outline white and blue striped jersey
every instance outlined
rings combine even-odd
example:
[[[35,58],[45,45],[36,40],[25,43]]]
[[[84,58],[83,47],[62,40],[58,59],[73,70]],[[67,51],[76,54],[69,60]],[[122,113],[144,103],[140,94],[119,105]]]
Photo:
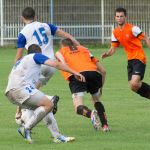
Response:
[[[36,44],[40,46],[42,50],[42,53],[52,59],[54,59],[53,43],[52,39],[52,35],[56,35],[55,34],[58,28],[55,26],[51,24],[34,21],[26,25],[19,34],[18,37],[17,47],[20,48],[24,48],[28,49],[29,46],[33,44]]]
[[[16,63],[13,67],[9,76],[8,84],[6,89],[6,93],[10,90],[20,88],[24,86],[28,86],[28,85],[35,88],[37,82],[38,82],[40,75],[41,64],[44,64],[45,61],[49,59],[48,57],[40,53],[35,53],[37,54],[29,54],[23,57],[23,58],[16,62]]]

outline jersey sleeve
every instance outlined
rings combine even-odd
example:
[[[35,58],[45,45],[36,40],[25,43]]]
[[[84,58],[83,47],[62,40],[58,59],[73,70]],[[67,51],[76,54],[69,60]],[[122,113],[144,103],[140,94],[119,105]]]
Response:
[[[24,48],[26,44],[26,40],[25,36],[21,33],[19,33],[17,43],[17,48]]]
[[[52,35],[56,35],[55,34],[57,30],[59,28],[54,25],[49,23],[48,25],[50,28]]]
[[[49,59],[48,57],[40,53],[36,53],[33,57],[33,58],[35,62],[35,63],[40,64],[44,64],[45,61]]]
[[[112,31],[111,40],[111,46],[114,47],[119,47],[120,43],[115,37],[113,32]]]
[[[139,27],[135,26],[132,28],[132,32],[134,36],[141,40],[142,39],[143,39],[145,35],[144,34]]]

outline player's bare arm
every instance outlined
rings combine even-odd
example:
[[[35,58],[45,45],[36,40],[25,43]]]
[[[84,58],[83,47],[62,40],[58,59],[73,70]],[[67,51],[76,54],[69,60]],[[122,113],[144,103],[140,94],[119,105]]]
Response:
[[[146,34],[143,39],[147,45],[150,50],[150,40],[148,36]]]
[[[103,59],[107,57],[111,56],[115,53],[116,49],[116,47],[111,47],[108,52],[104,52],[101,56],[102,60]]]
[[[75,76],[79,81],[84,82],[85,82],[85,77],[81,74],[71,69],[67,64],[56,61],[54,61],[50,59],[49,59],[45,61],[44,64],[54,67],[59,70],[62,70],[70,73],[74,75],[75,75]]]
[[[64,38],[68,38],[72,40],[74,44],[79,45],[81,44],[73,37],[73,36],[66,32],[60,29],[57,29],[56,34],[56,35]]]
[[[55,55],[56,59],[63,63],[65,63],[64,57],[62,55],[58,50]]]
[[[23,48],[18,48],[17,51],[15,59],[15,62],[22,58],[23,54]]]
[[[106,75],[106,71],[102,64],[98,62],[96,63],[97,67],[97,70],[101,73],[102,77],[102,87],[104,84]]]

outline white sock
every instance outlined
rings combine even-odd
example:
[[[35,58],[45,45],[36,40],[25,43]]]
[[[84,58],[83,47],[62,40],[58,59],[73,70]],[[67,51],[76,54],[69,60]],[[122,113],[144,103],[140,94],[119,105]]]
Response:
[[[46,125],[48,129],[51,133],[54,138],[57,138],[61,136],[60,132],[59,131],[56,119],[54,117],[53,113],[51,112],[47,114],[43,119],[43,120]]]
[[[47,112],[46,112],[44,107],[42,106],[39,107],[35,109],[33,114],[31,118],[26,122],[28,123],[25,123],[24,127],[27,129],[31,130],[34,126],[35,126],[46,116]]]

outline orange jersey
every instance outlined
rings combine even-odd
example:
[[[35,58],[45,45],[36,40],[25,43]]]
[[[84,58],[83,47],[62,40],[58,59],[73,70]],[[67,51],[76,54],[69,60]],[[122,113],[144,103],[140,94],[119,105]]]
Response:
[[[59,50],[59,51],[62,55],[63,56],[65,61],[68,66],[78,72],[89,71],[95,71],[97,70],[97,66],[96,65],[97,59],[91,59],[91,55],[87,48],[86,48],[82,46],[77,46],[77,50],[73,50],[73,51],[68,47],[64,47]],[[67,72],[61,71],[63,76],[64,76],[65,80],[68,80],[69,78],[72,74],[71,74]]]
[[[119,26],[114,29],[112,35],[112,41],[111,46],[113,47],[117,47],[121,44],[124,48],[128,60],[137,59],[141,61],[145,64],[146,64],[146,59],[144,51],[142,47],[141,41],[144,37],[144,33],[142,32],[141,31],[139,27],[138,29],[138,27],[131,24],[126,23],[124,27],[121,29]]]

